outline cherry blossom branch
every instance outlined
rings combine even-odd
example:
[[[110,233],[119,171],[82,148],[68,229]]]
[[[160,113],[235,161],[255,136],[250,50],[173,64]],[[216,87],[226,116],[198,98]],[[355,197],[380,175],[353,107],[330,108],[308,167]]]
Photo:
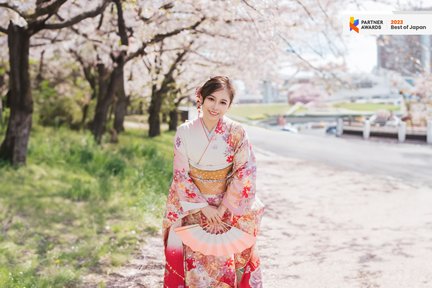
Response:
[[[218,33],[213,33],[209,31],[203,29],[203,30],[196,29],[195,31],[198,33],[199,33],[213,37],[218,37],[232,40],[236,40],[236,37],[230,36],[231,35],[226,35]]]
[[[37,18],[38,16],[47,15],[45,14],[51,15],[55,13],[61,6],[67,2],[67,0],[59,0],[50,4],[46,4],[42,2],[43,3],[38,5],[37,4],[35,13],[30,16],[32,18]]]
[[[145,23],[156,22],[157,19],[160,19],[164,17],[160,13],[156,12],[154,14],[149,17],[144,17],[142,14],[142,7],[140,6],[137,11],[137,13],[139,17],[139,19]],[[158,10],[163,10],[167,11],[173,8],[175,4],[171,3],[167,3],[158,8]],[[176,13],[175,11],[174,13]]]
[[[48,29],[59,29],[69,27],[76,24],[85,19],[94,17],[102,13],[111,1],[109,0],[104,0],[102,4],[98,7],[91,11],[86,12],[78,15],[68,20],[61,23],[46,24],[41,28]],[[64,1],[66,0],[62,0],[60,1]]]
[[[279,34],[279,36],[288,46],[290,50],[289,51],[302,61],[308,65],[308,66],[314,70],[315,70],[321,73],[322,71],[317,67],[313,65],[307,60],[300,55],[294,48],[288,40],[283,36]]]
[[[230,63],[224,62],[211,59],[208,57],[199,53],[196,51],[192,51],[190,52],[198,56],[203,59],[207,62],[223,66],[231,66],[234,64]]]
[[[129,44],[126,28],[126,25],[125,20],[123,14],[122,4],[120,0],[113,0],[115,5],[116,5],[117,10],[118,22],[117,20],[118,32],[121,40],[121,44],[124,45],[128,46]]]
[[[5,7],[3,8],[9,9],[13,11],[23,18],[26,18],[27,16],[27,15],[23,13],[23,12],[19,10],[17,6],[2,2],[1,4],[0,2],[0,7]]]
[[[242,0],[243,3],[247,6],[255,11],[261,15],[262,15],[258,10],[245,0]]]
[[[166,38],[179,34],[181,32],[188,30],[193,30],[199,26],[205,19],[205,17],[202,18],[192,25],[188,27],[179,28],[167,33],[160,34],[156,34],[150,41],[143,43],[143,45],[136,51],[128,55],[125,60],[125,63],[138,56],[145,54],[145,50],[148,45],[154,44],[162,41]]]
[[[334,47],[332,44],[334,41],[327,33],[326,31],[321,31],[321,32],[324,36],[328,44],[328,46],[333,55],[337,56],[341,56],[339,52],[340,51],[335,51]],[[297,4],[299,4],[303,9],[311,20],[315,23],[317,23],[315,18],[314,18],[312,14],[303,3],[302,1],[298,0],[296,0]],[[324,15],[328,18],[328,16],[326,12],[324,11],[319,2],[319,6]]]

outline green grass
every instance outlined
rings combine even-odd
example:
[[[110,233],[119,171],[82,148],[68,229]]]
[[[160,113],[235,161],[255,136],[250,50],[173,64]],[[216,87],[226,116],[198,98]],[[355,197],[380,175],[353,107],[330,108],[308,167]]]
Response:
[[[341,108],[356,111],[373,112],[379,110],[385,110],[396,111],[400,110],[400,106],[393,105],[389,104],[366,103],[340,103],[333,106],[336,108]]]
[[[234,104],[230,109],[227,114],[229,116],[235,116],[249,119],[250,120],[261,120],[266,118],[270,116],[284,114],[289,110],[291,106],[285,103],[279,103],[277,104]]]
[[[292,106],[288,104],[283,103],[273,104],[264,104],[234,104],[230,109],[227,114],[229,116],[244,118],[250,120],[262,120],[272,116],[284,114],[289,111]],[[332,105],[335,108],[339,108],[348,109],[354,111],[372,112],[378,110],[385,109],[393,111],[397,111],[401,108],[398,106],[387,104],[363,103],[340,103]],[[307,113],[308,109],[305,107],[301,107],[294,112],[296,113]]]
[[[159,230],[164,205],[172,174],[172,141],[173,133],[167,133],[152,139],[148,138],[145,131],[135,130],[122,134],[117,145],[105,143],[100,147],[96,145],[88,132],[74,132],[67,129],[56,129],[35,127],[32,132],[29,147],[27,166],[16,169],[2,163],[0,169],[0,287],[81,287],[80,279],[87,273],[105,273],[111,267],[123,264],[145,239],[146,235],[153,234]]]

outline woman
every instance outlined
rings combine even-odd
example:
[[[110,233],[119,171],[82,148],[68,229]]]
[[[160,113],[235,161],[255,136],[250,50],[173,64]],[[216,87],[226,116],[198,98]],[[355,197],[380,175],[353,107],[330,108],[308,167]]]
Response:
[[[198,108],[202,108],[202,116],[194,120],[179,126],[174,140],[174,156],[173,179],[169,192],[163,226],[166,262],[164,282],[164,287],[172,288],[185,287],[193,288],[224,287],[262,287],[260,261],[253,246],[237,253],[221,256],[205,255],[183,244],[174,229],[182,226],[207,223],[213,227],[220,227],[222,221],[256,237],[264,207],[255,194],[255,182],[256,174],[255,157],[245,132],[241,125],[224,116],[232,103],[234,96],[233,86],[227,77],[217,76],[207,81],[201,88],[197,89],[197,100]]]

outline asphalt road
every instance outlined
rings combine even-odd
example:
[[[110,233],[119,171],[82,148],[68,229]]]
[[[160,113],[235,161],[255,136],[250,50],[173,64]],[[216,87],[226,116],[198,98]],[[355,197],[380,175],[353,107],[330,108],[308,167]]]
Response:
[[[249,137],[253,145],[264,150],[270,151],[278,155],[315,162],[328,164],[332,166],[356,171],[374,175],[389,176],[408,181],[413,181],[428,185],[432,188],[432,145],[420,144],[394,143],[370,141],[363,140],[362,138],[337,138],[333,136],[322,136],[299,134],[295,134],[287,132],[270,130],[258,127],[250,126],[245,126]]]

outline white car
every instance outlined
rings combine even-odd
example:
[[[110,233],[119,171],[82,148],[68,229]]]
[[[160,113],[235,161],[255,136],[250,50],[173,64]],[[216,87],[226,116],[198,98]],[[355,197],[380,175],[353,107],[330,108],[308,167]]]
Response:
[[[293,133],[298,133],[298,129],[290,124],[286,124],[282,129],[283,131],[287,131]]]

